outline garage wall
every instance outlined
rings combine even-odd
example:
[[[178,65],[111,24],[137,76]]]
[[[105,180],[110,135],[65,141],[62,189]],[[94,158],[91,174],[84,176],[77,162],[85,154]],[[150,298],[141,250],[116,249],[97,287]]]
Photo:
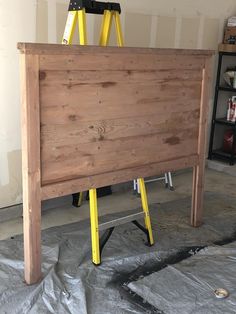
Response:
[[[25,0],[8,2],[0,0],[0,28],[1,32],[0,55],[0,93],[1,97],[0,104],[0,208],[20,203],[22,199],[21,186],[21,168],[20,111],[19,76],[18,55],[15,44],[20,41],[60,43],[64,28],[67,14],[68,0]],[[183,0],[179,1],[173,0],[120,0],[123,9],[122,23],[125,34],[125,46],[181,48],[196,48],[217,49],[218,43],[222,41],[225,19],[236,14],[236,5],[234,0]],[[94,44],[98,42],[99,28],[101,17],[95,16],[89,16],[88,23],[89,43]],[[115,44],[114,32],[112,33],[111,45]]]
[[[0,208],[21,202],[21,153],[20,149],[21,145],[20,128],[20,110],[19,71],[19,65],[18,54],[16,48],[17,41],[35,41],[36,35],[36,27],[35,23],[36,15],[36,0],[16,0],[12,1],[0,0],[0,79]]]

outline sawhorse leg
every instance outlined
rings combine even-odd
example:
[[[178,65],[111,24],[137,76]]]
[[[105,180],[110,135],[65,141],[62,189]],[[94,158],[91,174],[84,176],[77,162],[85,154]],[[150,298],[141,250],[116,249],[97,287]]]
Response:
[[[153,236],[150,217],[147,198],[146,190],[145,186],[144,179],[138,179],[138,184],[139,182],[142,204],[143,211],[145,223],[145,228],[141,225],[135,220],[134,220],[129,216],[106,223],[107,224],[113,223],[109,227],[108,233],[105,237],[105,239],[101,240],[101,246],[100,243],[99,227],[98,218],[97,193],[96,189],[89,190],[90,208],[90,215],[91,231],[92,253],[92,260],[95,265],[100,265],[101,261],[101,253],[104,246],[110,237],[113,231],[115,226],[120,225],[122,220],[122,223],[126,223],[127,217],[130,219],[129,222],[133,221],[132,222],[146,234],[148,239],[148,243],[150,246],[154,244]],[[100,224],[101,230],[105,230],[104,228],[104,224]],[[130,216],[137,216],[137,214]],[[139,212],[138,215],[142,215]]]
[[[87,45],[87,36],[86,19],[86,14],[85,9],[78,11],[78,21],[79,33],[80,41],[80,45]]]
[[[148,206],[148,202],[147,197],[145,183],[143,178],[139,178],[141,179],[138,179],[138,183],[140,187],[141,198],[143,210],[145,218],[145,222],[146,228],[148,232],[149,238],[149,244],[152,245],[154,244],[152,229],[151,224],[150,215]]]
[[[80,207],[82,205],[83,197],[83,192],[78,193],[72,194],[73,202],[72,200],[72,205],[75,207]]]
[[[106,10],[104,13],[103,18],[101,30],[99,45],[102,46],[107,46],[109,41],[111,28],[112,23],[112,19],[113,13],[110,11]]]
[[[91,232],[92,252],[92,260],[95,265],[99,265],[101,263],[99,237],[98,215],[97,198],[97,193],[96,189],[92,189],[89,191],[90,207],[90,212]]]

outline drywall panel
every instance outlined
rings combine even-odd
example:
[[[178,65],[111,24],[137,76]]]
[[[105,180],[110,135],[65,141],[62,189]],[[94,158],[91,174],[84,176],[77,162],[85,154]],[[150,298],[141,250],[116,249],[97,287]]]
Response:
[[[8,152],[6,156],[7,156],[7,159],[9,178],[8,184],[0,185],[0,197],[1,203],[5,206],[9,206],[13,204],[17,204],[22,202],[21,196],[22,192],[22,186],[21,181],[22,183],[21,158],[21,150],[17,150],[17,151]]]
[[[181,31],[180,46],[181,48],[190,49],[197,48],[198,40],[198,35],[200,20],[199,18],[183,18],[182,20]]]
[[[211,19],[207,18],[209,19],[205,19],[204,24],[204,29],[202,41],[202,47],[204,47],[206,49],[217,49],[219,36],[220,26],[220,20],[218,19]]]
[[[151,15],[127,13],[125,17],[125,43],[127,46],[134,47],[149,47],[150,43],[151,21],[152,23],[151,17],[152,19]]]
[[[63,36],[66,24],[67,17],[68,13],[68,4],[58,3],[56,5],[56,21],[57,39],[57,43],[61,43]],[[73,43],[77,41],[77,43],[79,42],[78,35],[78,25],[75,30],[74,39],[73,38]]]
[[[37,2],[37,6],[36,25],[36,41],[42,43],[47,43],[48,41],[48,4],[46,0],[38,0]]]
[[[175,46],[176,25],[176,17],[171,17],[159,16],[157,20],[157,26],[156,43],[156,47],[161,48],[174,48]]]
[[[148,14],[162,16],[171,16],[169,15],[178,16],[193,16],[198,17],[202,15],[203,16],[223,18],[236,14],[235,0],[224,0],[226,1],[218,0],[207,0],[209,1],[201,0],[183,0],[179,1],[173,0],[145,0],[147,1],[139,0],[120,0],[120,2],[125,11],[129,12],[133,12],[143,14]]]
[[[19,70],[19,59],[16,47],[18,41],[26,41],[35,42],[36,38],[36,0],[22,0],[20,1],[0,1],[0,31],[1,35],[0,48],[0,93],[1,97],[0,106],[0,208],[18,203],[22,201],[21,184],[20,155],[19,151],[21,147],[20,116],[20,93]],[[18,151],[18,153],[13,153]]]

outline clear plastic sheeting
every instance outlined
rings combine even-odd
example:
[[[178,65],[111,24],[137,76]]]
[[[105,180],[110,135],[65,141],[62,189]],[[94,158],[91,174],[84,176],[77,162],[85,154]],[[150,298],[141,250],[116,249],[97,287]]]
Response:
[[[126,290],[127,282],[133,281],[136,276],[141,277],[163,267],[172,256],[176,256],[184,250],[188,251],[191,247],[204,246],[220,241],[224,238],[233,238],[236,230],[236,200],[219,194],[207,193],[205,203],[205,224],[200,228],[195,229],[189,225],[191,200],[187,199],[151,206],[151,213],[154,237],[156,241],[155,245],[151,248],[145,245],[146,237],[144,233],[132,224],[127,224],[116,228],[104,249],[102,256],[102,264],[96,268],[91,262],[91,249],[89,220],[46,230],[42,232],[42,263],[43,277],[41,282],[32,286],[27,286],[24,282],[23,241],[22,236],[17,236],[0,242],[0,314],[51,313],[60,314],[64,313],[89,314],[98,314],[159,313],[156,307],[162,310],[161,306],[168,310],[169,300],[174,304],[181,303],[185,294],[192,295],[191,290],[182,291],[182,283],[177,286],[174,284],[183,277],[187,280],[186,274],[178,277],[182,272],[173,266],[164,278],[154,279],[152,291],[153,299],[156,292],[156,301],[163,290],[162,304],[156,303],[152,306],[153,301],[144,296],[144,300],[135,298]],[[216,303],[223,301],[215,300],[209,285],[213,288],[225,288],[229,289],[231,297],[227,300],[227,304],[232,305],[234,294],[233,286],[229,286],[229,282],[233,278],[233,274],[228,278],[234,264],[234,250],[221,256],[233,256],[225,259],[229,262],[223,269],[220,260],[216,259],[218,267],[211,267],[210,263],[216,258],[207,250],[196,256],[196,259],[205,258],[205,263],[199,268],[194,264],[189,266],[189,273],[196,270],[196,276],[203,271],[199,280],[195,284],[200,294],[204,291],[208,291],[209,300]],[[138,288],[137,292],[142,296],[141,292],[148,288],[147,282],[138,281],[132,284],[132,289]],[[130,211],[126,213],[110,215],[100,219],[100,223],[135,212]],[[226,268],[227,281],[220,281],[224,276],[218,274]],[[192,303],[202,305],[201,300],[195,298]],[[162,274],[162,270],[152,276]],[[190,276],[189,282],[193,282],[193,277]],[[190,313],[182,310],[181,314]],[[206,278],[203,285],[204,273]],[[169,298],[172,290],[174,294]],[[185,262],[190,263],[191,259]],[[222,263],[226,261],[222,258]],[[177,293],[174,288],[178,288]],[[185,271],[187,273],[187,265]]]
[[[229,245],[218,247],[212,247],[206,248],[198,253],[194,256],[179,263],[173,266],[170,266],[158,272],[137,281],[129,283],[128,287],[149,303],[158,308],[167,314],[174,314],[193,313],[204,314],[209,313],[211,314],[236,313],[236,242]],[[228,298],[224,299],[217,299],[214,293],[215,290],[220,288],[225,289],[229,294]]]

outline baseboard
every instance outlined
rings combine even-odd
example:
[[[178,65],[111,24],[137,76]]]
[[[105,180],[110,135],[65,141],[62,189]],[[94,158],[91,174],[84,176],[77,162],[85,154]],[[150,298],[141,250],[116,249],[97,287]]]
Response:
[[[2,208],[0,208],[0,223],[3,222],[19,218],[23,216],[23,204],[18,204],[16,205],[10,206]],[[48,210],[65,205],[71,204],[72,202],[72,197],[70,196],[63,196],[65,197],[60,197],[53,199],[47,200],[42,202],[42,212]]]
[[[22,217],[23,213],[23,206],[22,204],[19,204],[15,205],[3,208],[0,209],[0,222],[3,222],[14,219],[21,217]]]

